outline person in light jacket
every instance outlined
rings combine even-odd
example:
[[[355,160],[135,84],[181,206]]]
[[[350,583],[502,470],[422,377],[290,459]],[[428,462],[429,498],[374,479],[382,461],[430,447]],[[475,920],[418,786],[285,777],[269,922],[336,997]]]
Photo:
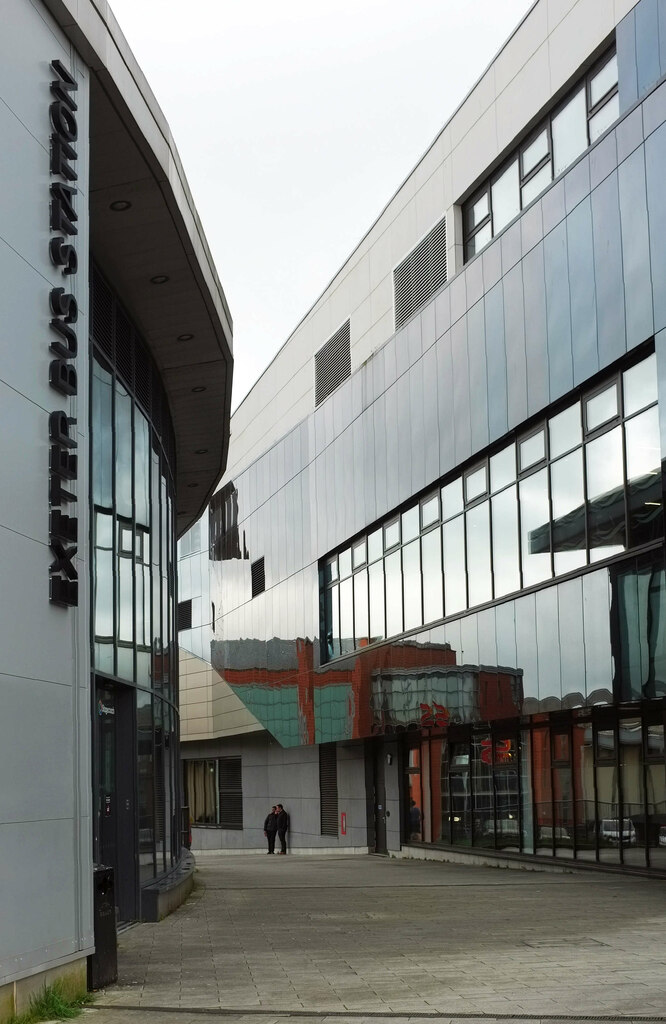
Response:
[[[267,839],[268,847],[267,854],[274,854],[275,843],[277,827],[277,809],[274,804],[270,812],[267,816],[264,823],[264,835]]]
[[[278,852],[279,854],[286,855],[287,851],[286,840],[286,834],[289,829],[289,824],[290,822],[288,813],[285,811],[282,804],[277,804],[277,814],[276,818],[277,822],[277,833],[280,840],[281,848]]]

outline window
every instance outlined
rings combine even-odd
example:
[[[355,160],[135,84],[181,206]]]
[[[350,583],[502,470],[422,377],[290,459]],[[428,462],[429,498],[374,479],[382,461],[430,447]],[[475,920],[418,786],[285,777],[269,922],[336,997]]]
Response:
[[[538,127],[499,170],[489,178],[463,207],[463,224],[465,261],[469,260],[509,223],[560,174],[619,117],[618,76],[615,50],[609,53],[579,82],[568,96]]]
[[[241,756],[213,759],[184,761],[184,788],[189,809],[190,820],[194,825],[215,826],[237,830],[243,829],[242,788],[242,777]]]
[[[177,628],[179,632],[185,630],[192,629],[192,600],[189,599],[178,603],[177,610]]]
[[[442,218],[400,264],[394,269],[395,319],[396,331],[447,282],[446,230],[446,219]]]
[[[320,405],[344,381],[351,376],[350,335],[350,322],[348,319],[329,339],[315,355],[315,406]]]
[[[336,744],[320,744],[319,751],[320,819],[321,835],[338,837],[338,797]]]
[[[217,762],[218,768],[219,790],[219,825],[224,828],[242,830],[243,824],[241,765],[241,756],[219,758]]]
[[[265,591],[265,581],[264,560],[263,556],[251,564],[251,577],[252,599]]]

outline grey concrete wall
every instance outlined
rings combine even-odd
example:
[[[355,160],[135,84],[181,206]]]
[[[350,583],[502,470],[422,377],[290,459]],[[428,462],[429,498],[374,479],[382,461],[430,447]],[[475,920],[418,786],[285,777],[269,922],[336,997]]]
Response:
[[[319,747],[315,746],[283,748],[265,732],[208,742],[190,742],[182,745],[183,760],[227,756],[240,756],[242,768],[243,814],[244,829],[232,830],[213,827],[193,827],[193,851],[265,851],[266,843],[263,833],[263,822],[272,805],[280,802],[290,814],[291,825],[288,845],[293,851],[368,848],[363,743],[338,746],[338,798],[339,814],[345,812],[347,816],[347,834],[336,837],[320,835]]]

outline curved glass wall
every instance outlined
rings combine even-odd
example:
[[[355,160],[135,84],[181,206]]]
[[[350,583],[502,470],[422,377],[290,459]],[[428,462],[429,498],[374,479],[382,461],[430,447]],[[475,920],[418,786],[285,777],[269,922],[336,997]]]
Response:
[[[93,664],[98,687],[116,685],[116,693],[131,691],[136,733],[138,806],[135,810],[141,883],[167,871],[179,856],[177,661],[174,598],[175,581],[174,440],[167,399],[157,370],[125,312],[98,271],[94,269],[92,290],[91,471],[92,517],[92,624]],[[105,813],[110,817],[115,807],[107,800]],[[112,704],[98,702],[110,717]],[[118,725],[122,701],[113,710]]]

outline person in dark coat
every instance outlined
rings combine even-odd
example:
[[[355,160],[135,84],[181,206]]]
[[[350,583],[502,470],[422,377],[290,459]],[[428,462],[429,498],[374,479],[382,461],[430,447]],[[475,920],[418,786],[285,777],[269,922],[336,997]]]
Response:
[[[277,814],[276,818],[277,822],[277,833],[280,840],[281,848],[278,852],[279,854],[286,855],[287,851],[286,842],[286,834],[289,829],[289,815],[284,809],[282,804],[277,804]]]
[[[274,854],[275,843],[277,827],[277,807],[274,805],[264,821],[264,836],[267,838],[268,848],[267,854]]]

